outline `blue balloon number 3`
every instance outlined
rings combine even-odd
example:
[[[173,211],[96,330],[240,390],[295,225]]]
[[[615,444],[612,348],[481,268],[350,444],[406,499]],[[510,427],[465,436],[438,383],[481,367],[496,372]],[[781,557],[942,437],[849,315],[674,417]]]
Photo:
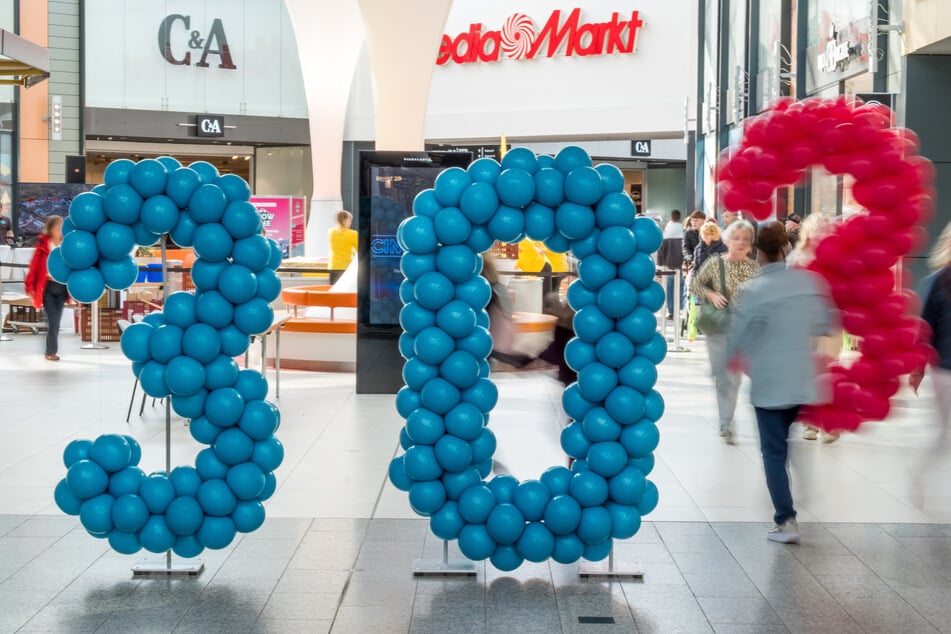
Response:
[[[212,164],[200,161],[185,167],[171,157],[138,161],[116,160],[105,169],[104,184],[74,198],[63,227],[63,243],[48,256],[49,271],[79,302],[96,302],[106,288],[125,289],[135,282],[139,270],[131,254],[135,245],[150,246],[167,233],[179,246],[194,246],[197,258],[190,272],[197,291],[170,293],[161,312],[152,313],[124,330],[120,344],[145,392],[155,398],[170,397],[174,411],[189,420],[191,436],[209,447],[199,452],[194,465],[146,475],[138,466],[142,451],[133,437],[113,434],[70,442],[63,453],[67,472],[54,491],[55,502],[66,514],[77,515],[90,535],[107,539],[114,550],[130,555],[143,548],[156,554],[171,549],[182,557],[194,557],[205,548],[225,548],[239,532],[255,531],[265,519],[263,503],[276,489],[274,471],[283,460],[284,448],[274,435],[281,419],[277,407],[265,400],[269,386],[261,372],[239,368],[233,359],[248,350],[251,336],[268,330],[274,318],[269,304],[280,294],[281,284],[276,272],[283,255],[276,242],[261,235],[261,221],[245,181],[236,175],[220,175]]]
[[[541,562],[550,558],[562,563],[607,558],[614,540],[629,538],[639,530],[642,516],[656,508],[658,489],[646,476],[652,471],[659,435],[655,423],[663,415],[664,401],[654,387],[658,365],[666,354],[666,340],[657,332],[654,314],[665,301],[650,254],[659,248],[663,236],[653,219],[635,217],[635,205],[624,192],[623,174],[611,164],[594,166],[582,148],[568,146],[555,156],[538,156],[525,148],[510,150],[500,162],[480,158],[466,169],[450,168],[440,173],[432,188],[416,196],[412,215],[398,228],[403,270],[400,351],[406,360],[403,373],[405,384],[396,397],[397,410],[407,420],[399,438],[405,453],[391,461],[388,475],[395,486],[409,493],[410,504],[416,513],[430,518],[431,531],[442,540],[456,539],[463,554],[474,561],[488,559],[500,570],[514,570],[525,561]],[[571,467],[553,466],[537,479],[520,482],[508,474],[489,478],[496,441],[486,423],[499,395],[486,362],[492,347],[487,306],[492,290],[481,274],[482,254],[497,240],[514,244],[525,237],[542,241],[554,252],[572,251],[579,260],[579,277],[568,289],[568,302],[575,311],[573,337],[564,354],[579,378],[563,394],[563,407],[573,421],[561,432],[562,447],[574,460]]]

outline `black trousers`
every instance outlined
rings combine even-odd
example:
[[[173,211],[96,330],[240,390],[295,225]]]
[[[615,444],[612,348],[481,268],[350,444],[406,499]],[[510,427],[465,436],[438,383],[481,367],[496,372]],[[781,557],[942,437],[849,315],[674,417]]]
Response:
[[[64,305],[67,298],[67,287],[49,278],[46,284],[43,296],[43,306],[46,313],[48,328],[46,339],[46,355],[55,355],[58,351],[58,338],[62,317]]]

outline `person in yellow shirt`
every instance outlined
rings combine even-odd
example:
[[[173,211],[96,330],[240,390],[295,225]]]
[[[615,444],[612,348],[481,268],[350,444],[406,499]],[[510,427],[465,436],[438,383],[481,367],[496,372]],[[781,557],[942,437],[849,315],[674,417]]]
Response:
[[[529,273],[547,272],[554,274],[545,279],[545,293],[558,291],[563,274],[568,272],[569,268],[566,254],[553,252],[546,247],[543,241],[536,241],[526,238],[519,243],[518,259],[516,265],[519,270]]]
[[[338,225],[329,231],[330,258],[328,267],[331,285],[337,281],[351,262],[358,249],[358,233],[350,228],[352,221],[352,213],[342,210],[337,213],[336,218]]]

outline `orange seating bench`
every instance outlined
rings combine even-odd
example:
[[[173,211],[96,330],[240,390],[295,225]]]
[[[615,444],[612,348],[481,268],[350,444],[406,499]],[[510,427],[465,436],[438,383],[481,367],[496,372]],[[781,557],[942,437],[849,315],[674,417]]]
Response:
[[[341,334],[356,334],[356,321],[351,319],[336,319],[333,312],[337,308],[356,308],[356,292],[337,292],[331,291],[331,285],[315,285],[290,288],[282,290],[281,297],[284,304],[292,307],[292,317],[284,328],[285,332],[299,332]],[[315,305],[330,308],[330,318],[306,317],[298,314],[299,307],[314,307]]]

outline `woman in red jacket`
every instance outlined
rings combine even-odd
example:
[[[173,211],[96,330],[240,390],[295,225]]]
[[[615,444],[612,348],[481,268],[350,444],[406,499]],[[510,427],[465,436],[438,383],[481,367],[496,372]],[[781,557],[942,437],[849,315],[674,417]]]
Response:
[[[36,249],[24,281],[26,292],[31,296],[34,307],[45,309],[48,327],[46,342],[45,359],[52,361],[59,361],[58,350],[58,337],[64,305],[68,295],[66,286],[52,279],[49,275],[47,267],[47,259],[52,249],[62,243],[62,233],[63,217],[53,215],[48,218],[36,242]]]

